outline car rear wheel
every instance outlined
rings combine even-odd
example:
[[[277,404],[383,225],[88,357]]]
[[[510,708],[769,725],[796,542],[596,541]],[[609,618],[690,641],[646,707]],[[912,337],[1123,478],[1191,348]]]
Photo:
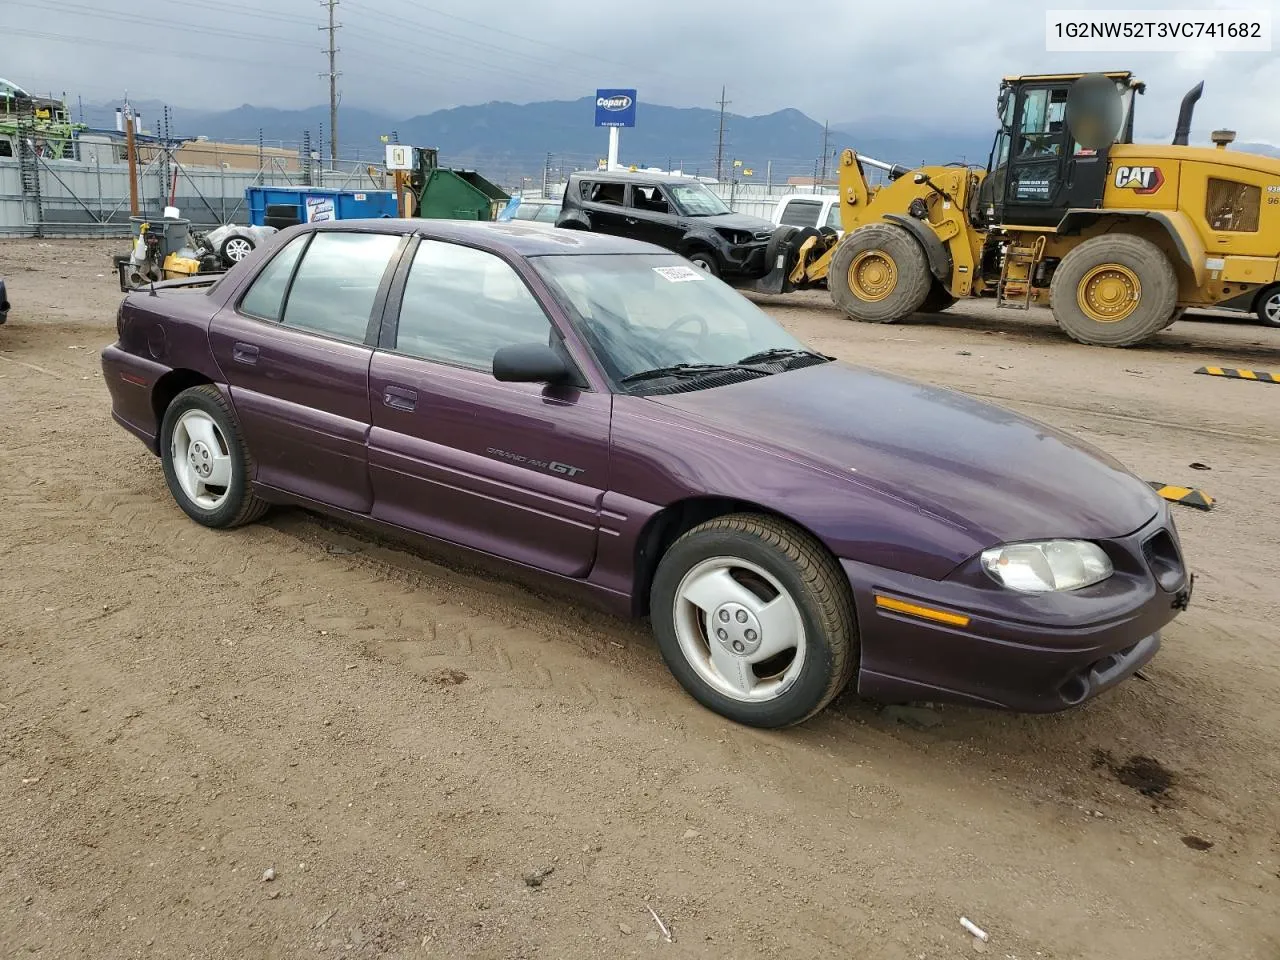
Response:
[[[1276,286],[1265,292],[1259,299],[1256,311],[1259,320],[1262,324],[1273,327],[1280,327],[1280,286]]]
[[[169,490],[181,508],[195,521],[210,528],[230,528],[257,520],[269,506],[250,492],[252,461],[233,413],[227,401],[214,386],[202,385],[185,390],[174,399],[166,411],[162,422],[160,446],[164,473]]]
[[[857,658],[857,637],[852,599],[847,582],[836,561],[812,538],[784,522],[767,516],[736,514],[705,522],[680,537],[664,555],[655,576],[651,594],[651,617],[663,660],[686,691],[704,706],[738,723],[763,728],[779,728],[802,722],[824,708],[848,684]]]
[[[714,276],[719,276],[719,270],[713,255],[703,252],[694,252],[688,256],[688,260],[696,267],[700,270]]]

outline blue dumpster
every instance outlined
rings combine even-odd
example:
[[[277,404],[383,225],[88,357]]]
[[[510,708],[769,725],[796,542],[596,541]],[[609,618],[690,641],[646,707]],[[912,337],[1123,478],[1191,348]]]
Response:
[[[397,205],[394,191],[372,191],[340,190],[332,188],[302,187],[251,186],[244,189],[251,225],[265,226],[269,207],[275,208],[287,206],[294,208],[298,222],[393,217],[397,216]],[[273,214],[278,217],[283,211],[275,210]]]

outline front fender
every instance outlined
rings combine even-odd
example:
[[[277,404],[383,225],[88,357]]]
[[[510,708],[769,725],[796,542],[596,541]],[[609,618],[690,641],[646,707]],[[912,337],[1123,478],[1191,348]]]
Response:
[[[922,222],[912,217],[899,214],[885,214],[884,219],[907,229],[922,247],[927,257],[931,273],[942,283],[949,287],[951,282],[952,268],[952,258],[942,240]]]

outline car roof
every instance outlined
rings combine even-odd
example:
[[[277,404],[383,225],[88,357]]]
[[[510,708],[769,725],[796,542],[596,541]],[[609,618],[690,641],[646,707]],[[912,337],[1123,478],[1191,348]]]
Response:
[[[669,250],[655,245],[623,237],[562,228],[547,230],[527,226],[518,221],[477,221],[424,218],[376,218],[372,219],[350,219],[298,225],[286,229],[300,233],[306,231],[357,230],[363,232],[410,233],[429,239],[461,242],[496,251],[505,251],[520,257],[599,254],[655,254],[672,255]]]
[[[584,171],[572,173],[569,179],[576,180],[610,180],[620,182],[681,182],[696,183],[700,182],[697,177],[657,172],[603,171]]]

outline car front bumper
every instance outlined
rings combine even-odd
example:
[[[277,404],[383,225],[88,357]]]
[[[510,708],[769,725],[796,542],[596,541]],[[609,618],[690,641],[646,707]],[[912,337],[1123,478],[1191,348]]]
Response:
[[[1020,595],[994,585],[936,581],[845,560],[841,562],[855,595],[861,644],[857,691],[871,700],[895,702],[918,700],[953,702],[1032,713],[1047,713],[1070,709],[1116,686],[1151,660],[1161,645],[1161,631],[1190,602],[1191,578],[1181,566],[1181,551],[1164,509],[1156,519],[1130,536],[1106,544],[1135,563],[1119,566],[1110,581],[1068,594]],[[1157,575],[1144,555],[1144,546],[1164,532],[1178,560],[1178,569]],[[949,616],[952,622],[938,622],[937,616]]]

